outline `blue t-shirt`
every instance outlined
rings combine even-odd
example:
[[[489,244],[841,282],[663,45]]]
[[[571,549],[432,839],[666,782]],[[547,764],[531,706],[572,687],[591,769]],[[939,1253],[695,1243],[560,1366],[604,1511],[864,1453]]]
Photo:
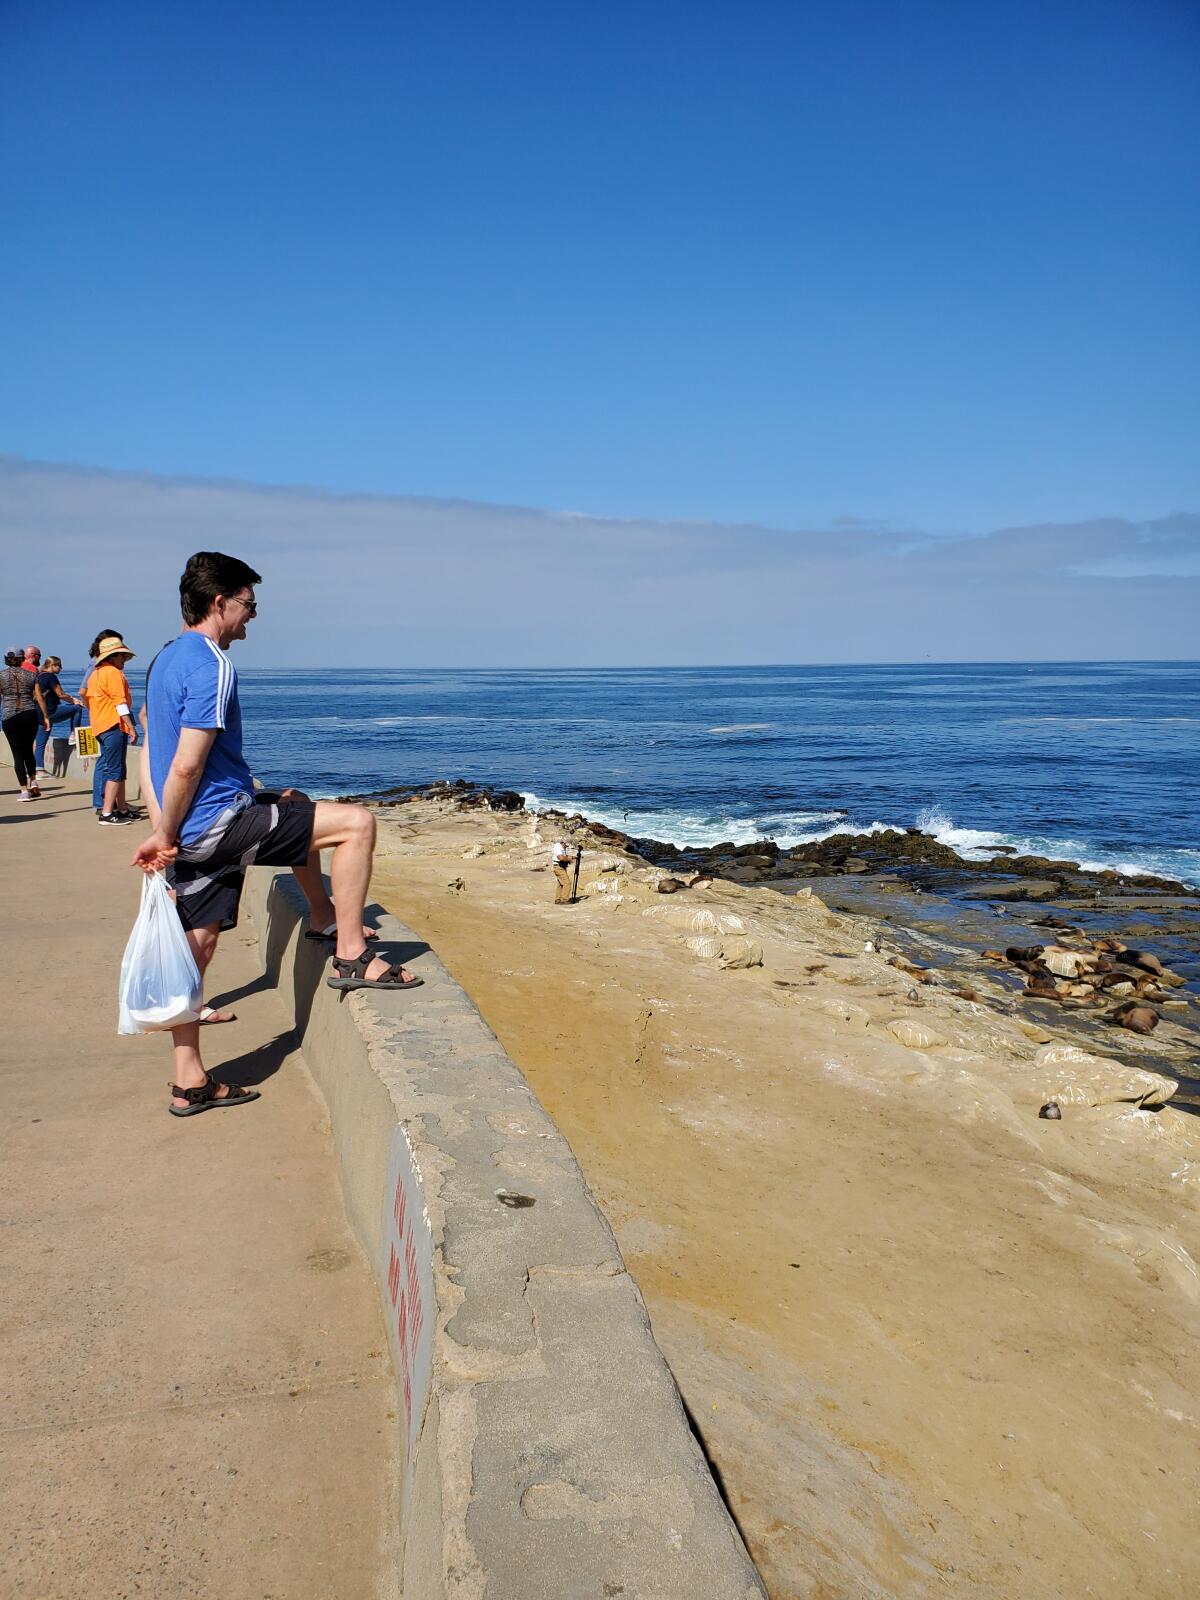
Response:
[[[217,732],[191,805],[180,828],[180,840],[189,845],[201,836],[221,812],[253,795],[253,779],[242,755],[242,727],[235,669],[227,654],[204,634],[186,630],[162,649],[152,663],[148,677],[146,701],[152,786],[161,806],[166,781],[182,728]]]

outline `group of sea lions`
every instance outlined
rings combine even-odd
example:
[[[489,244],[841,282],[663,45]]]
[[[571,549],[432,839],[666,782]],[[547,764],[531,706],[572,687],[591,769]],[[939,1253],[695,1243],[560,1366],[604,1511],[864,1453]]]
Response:
[[[983,951],[985,958],[1006,962],[1027,974],[1024,994],[1032,998],[1103,1007],[1116,1000],[1120,1003],[1108,1014],[1111,1022],[1139,1034],[1149,1035],[1161,1019],[1154,1006],[1169,999],[1164,990],[1182,986],[1186,980],[1165,968],[1159,959],[1149,952],[1132,950],[1115,938],[1090,939],[1062,919],[1051,916],[1039,924],[1078,941],[1076,949],[1062,943]]]

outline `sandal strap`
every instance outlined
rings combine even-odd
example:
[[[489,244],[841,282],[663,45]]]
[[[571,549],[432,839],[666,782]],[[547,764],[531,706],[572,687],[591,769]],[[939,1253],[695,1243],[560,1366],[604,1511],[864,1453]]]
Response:
[[[252,1092],[247,1089],[225,1084],[213,1078],[211,1073],[207,1075],[206,1084],[185,1089],[172,1083],[170,1088],[173,1095],[187,1101],[190,1105],[204,1104],[216,1100],[236,1100],[245,1097]],[[219,1092],[223,1087],[226,1091],[223,1096]]]
[[[203,1104],[215,1098],[219,1086],[209,1077],[203,1085],[184,1088],[172,1083],[169,1086],[174,1097],[186,1100],[190,1104]]]
[[[376,958],[375,954],[367,947],[358,958],[340,958],[335,955],[332,959],[334,967],[338,970],[339,976],[346,978],[350,977],[361,979],[365,979],[367,969]]]

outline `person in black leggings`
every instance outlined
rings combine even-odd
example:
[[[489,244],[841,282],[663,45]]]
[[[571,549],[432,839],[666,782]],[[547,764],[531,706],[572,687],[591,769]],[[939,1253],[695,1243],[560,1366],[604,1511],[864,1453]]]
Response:
[[[23,669],[21,652],[11,651],[5,654],[5,668],[0,674],[0,716],[2,728],[11,750],[18,783],[21,789],[19,801],[28,801],[40,797],[40,791],[36,783],[34,745],[38,728],[44,720],[44,703],[36,674]]]

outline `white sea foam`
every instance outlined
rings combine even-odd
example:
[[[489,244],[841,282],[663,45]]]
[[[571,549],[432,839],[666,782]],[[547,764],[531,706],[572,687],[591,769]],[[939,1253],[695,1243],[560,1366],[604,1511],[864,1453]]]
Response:
[[[724,842],[744,844],[760,839],[772,839],[781,849],[816,841],[850,828],[845,811],[831,810],[778,813],[761,817],[741,818],[677,809],[616,809],[542,799],[533,793],[523,794],[526,810],[534,813],[549,809],[570,812],[583,808],[589,819],[637,837],[650,837],[682,847],[705,847]],[[854,832],[880,832],[887,827],[883,822],[874,822],[867,828],[854,827]]]
[[[582,809],[589,819],[637,837],[647,837],[684,847],[703,848],[726,841],[739,845],[770,838],[782,849],[820,841],[836,833],[875,834],[909,824],[874,820],[866,825],[850,819],[843,810],[803,811],[737,818],[676,808],[622,810],[544,799],[531,792],[523,794],[525,809],[533,814],[547,809],[570,812]],[[937,806],[921,810],[914,824],[970,860],[985,860],[1006,846],[1017,854],[1030,854],[1075,862],[1086,871],[1115,870],[1125,875],[1152,874],[1200,887],[1200,848],[1148,848],[1135,854],[1105,852],[1089,841],[962,827]]]
[[[1133,854],[1104,851],[1093,842],[1077,839],[959,827],[938,807],[929,807],[917,814],[916,825],[969,860],[989,859],[998,849],[1006,847],[1018,855],[1038,855],[1052,859],[1072,861],[1085,871],[1113,870],[1128,876],[1143,874],[1167,877],[1189,885],[1200,886],[1200,849],[1161,847],[1148,847]]]
[[[773,727],[771,723],[764,722],[762,723],[748,723],[714,726],[705,730],[710,734],[724,734],[765,731]]]

